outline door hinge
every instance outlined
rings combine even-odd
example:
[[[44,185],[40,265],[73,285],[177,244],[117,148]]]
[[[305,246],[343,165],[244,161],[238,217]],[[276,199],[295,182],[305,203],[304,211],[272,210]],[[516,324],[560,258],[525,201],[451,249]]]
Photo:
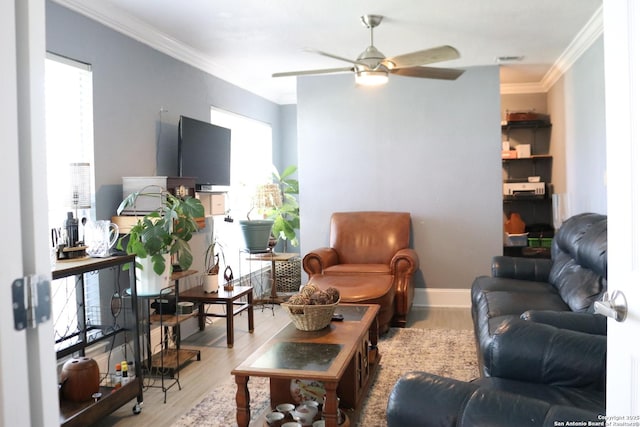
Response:
[[[21,278],[15,279],[12,285],[12,298],[14,317],[14,328],[17,330],[22,330],[26,328],[36,328],[38,324],[49,320],[51,316],[51,308],[50,281],[42,276],[35,275],[31,275]]]

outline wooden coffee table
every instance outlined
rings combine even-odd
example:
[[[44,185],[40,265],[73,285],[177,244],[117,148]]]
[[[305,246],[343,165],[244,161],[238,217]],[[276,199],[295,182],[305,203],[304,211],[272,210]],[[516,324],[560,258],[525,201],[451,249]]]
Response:
[[[204,330],[206,317],[223,317],[226,319],[227,333],[227,344],[228,348],[232,348],[234,343],[234,316],[246,310],[248,315],[248,329],[251,334],[254,330],[253,295],[253,288],[250,286],[234,286],[233,291],[225,291],[221,288],[217,293],[205,293],[203,286],[197,286],[186,290],[179,292],[179,301],[188,301],[198,305],[198,312],[199,326],[200,330]],[[212,304],[225,305],[225,314],[207,313],[204,309],[204,304]],[[239,300],[246,296],[246,302]]]
[[[270,377],[271,409],[281,403],[292,403],[293,399],[290,390],[291,382],[297,380],[307,380],[323,382],[326,397],[322,415],[327,427],[337,427],[338,423],[337,399],[339,396],[342,407],[358,409],[370,384],[371,377],[378,365],[380,357],[377,347],[378,332],[377,317],[379,305],[365,305],[346,304],[337,306],[336,312],[344,316],[344,321],[334,321],[327,327],[319,331],[299,331],[291,322],[287,325],[231,372],[237,384],[236,402],[237,406],[237,422],[240,427],[248,427],[250,420],[250,397],[248,387],[249,376]]]

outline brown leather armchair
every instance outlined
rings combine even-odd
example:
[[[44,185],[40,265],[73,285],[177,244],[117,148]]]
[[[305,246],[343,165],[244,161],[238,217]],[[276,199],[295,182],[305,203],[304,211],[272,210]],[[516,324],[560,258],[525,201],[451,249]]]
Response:
[[[413,274],[419,268],[419,260],[416,252],[409,247],[411,218],[409,213],[379,212],[348,212],[334,213],[331,218],[329,247],[320,248],[310,252],[303,258],[303,269],[309,276],[309,281],[323,289],[334,287],[340,291],[342,303],[371,303],[381,305],[378,317],[379,332],[384,333],[392,326],[405,327],[408,313],[412,305],[414,294]]]

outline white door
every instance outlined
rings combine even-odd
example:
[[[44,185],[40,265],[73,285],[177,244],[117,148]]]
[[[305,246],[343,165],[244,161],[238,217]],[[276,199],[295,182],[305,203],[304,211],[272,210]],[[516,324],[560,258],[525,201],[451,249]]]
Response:
[[[2,227],[0,282],[0,401],[0,426],[58,426],[59,422],[52,321],[45,322],[37,328],[19,331],[14,328],[11,285],[15,279],[26,275],[39,274],[50,280],[50,266],[48,250],[46,180],[45,175],[44,106],[45,9],[44,0],[26,1],[0,1],[0,50],[2,57],[0,68],[0,134],[3,154],[0,180],[3,184],[0,220]]]
[[[640,419],[632,417],[640,415],[640,351],[638,341],[640,334],[640,51],[640,3],[636,0],[604,0],[604,32],[607,152],[608,232],[608,287],[610,291],[616,289],[624,292],[629,310],[625,322],[608,321],[607,371],[607,417],[624,417],[620,420],[633,423],[624,425],[637,425]]]

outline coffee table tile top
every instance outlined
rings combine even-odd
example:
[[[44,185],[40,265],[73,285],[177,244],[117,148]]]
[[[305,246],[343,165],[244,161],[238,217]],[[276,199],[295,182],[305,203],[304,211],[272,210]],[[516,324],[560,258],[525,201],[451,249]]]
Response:
[[[368,309],[368,306],[364,305],[348,305],[344,304],[337,306],[334,313],[343,315],[345,321],[361,321]]]
[[[340,344],[313,343],[295,342],[278,342],[254,362],[251,366],[256,368],[303,370],[327,371],[344,346]]]

